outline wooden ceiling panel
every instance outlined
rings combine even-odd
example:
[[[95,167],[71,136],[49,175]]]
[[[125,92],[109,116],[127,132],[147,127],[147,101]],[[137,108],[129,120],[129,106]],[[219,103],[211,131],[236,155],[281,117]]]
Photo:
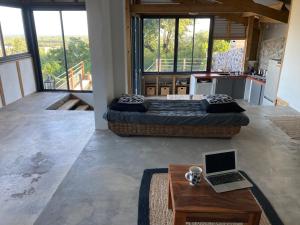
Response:
[[[272,20],[281,22],[286,23],[288,22],[289,13],[281,3],[280,6],[281,10],[278,10],[279,4],[275,6],[273,4],[273,8],[257,3],[252,0],[242,0],[244,1],[236,0],[176,0],[160,1],[160,4],[156,3],[155,4],[156,0],[143,0],[138,3],[131,5],[131,12],[134,14],[178,14],[207,15],[219,15],[223,14],[236,15],[247,15],[256,16],[260,18],[268,18]]]

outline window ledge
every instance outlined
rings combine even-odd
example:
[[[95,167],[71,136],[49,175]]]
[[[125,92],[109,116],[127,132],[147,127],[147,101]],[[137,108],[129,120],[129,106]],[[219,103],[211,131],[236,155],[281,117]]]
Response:
[[[0,64],[3,64],[4,63],[16,61],[24,59],[31,58],[31,54],[29,53],[21,53],[23,54],[18,54],[4,57],[0,57]]]

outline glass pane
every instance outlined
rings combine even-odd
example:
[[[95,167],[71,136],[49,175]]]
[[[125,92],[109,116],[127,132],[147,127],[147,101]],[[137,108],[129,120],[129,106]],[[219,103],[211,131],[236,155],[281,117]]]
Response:
[[[159,62],[158,55],[159,57],[159,19],[144,19],[144,35],[144,72],[158,72]]]
[[[245,40],[214,40],[213,48],[212,65],[212,69],[210,69],[214,72],[239,72],[243,71],[244,58],[245,50]]]
[[[192,58],[193,40],[194,20],[195,19],[179,19],[178,43],[178,51],[177,70],[178,72],[191,71]]]
[[[87,16],[86,11],[63,11],[62,13],[64,30],[66,49],[67,63],[68,67],[69,79],[69,84],[70,90],[92,90],[91,64],[88,34],[87,20]]]
[[[60,13],[57,11],[34,11],[34,16],[37,38],[39,49],[39,53],[40,57],[43,80],[45,89],[67,89],[67,76],[65,70],[65,66],[63,44],[60,17]]]
[[[21,9],[17,8],[7,7],[0,6],[0,19],[2,30],[4,42],[5,47],[6,55],[12,55],[17,54],[24,53],[28,52],[24,30],[23,22],[22,13]],[[2,54],[2,50],[0,50],[1,51],[0,55]]]
[[[194,46],[193,60],[193,64],[192,71],[206,71],[207,69],[208,46],[209,40],[210,20],[211,19],[196,19],[195,22]]]
[[[174,55],[175,35],[175,19],[161,19],[160,22],[160,50],[159,71],[162,72],[170,72],[174,71]]]

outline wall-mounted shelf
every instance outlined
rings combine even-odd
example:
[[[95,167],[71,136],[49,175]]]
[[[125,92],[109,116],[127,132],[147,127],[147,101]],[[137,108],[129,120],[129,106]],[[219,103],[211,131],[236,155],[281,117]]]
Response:
[[[189,93],[190,75],[146,75],[142,76],[142,94],[146,96],[165,96],[169,94],[176,94],[185,95]]]

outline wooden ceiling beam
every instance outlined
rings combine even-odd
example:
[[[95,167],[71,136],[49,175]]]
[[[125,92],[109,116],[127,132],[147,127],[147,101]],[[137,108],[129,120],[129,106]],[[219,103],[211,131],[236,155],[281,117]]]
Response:
[[[277,10],[273,8],[271,8],[267,6],[256,3],[252,0],[243,0],[243,4],[245,4],[245,7],[250,9],[247,11],[250,12],[257,14],[259,16],[261,16],[269,18],[273,20],[280,21],[278,22],[288,23],[289,13],[288,11],[284,10]]]
[[[246,13],[251,13],[251,15],[255,14],[256,15],[269,18],[280,22],[287,23],[288,21],[289,12],[284,10],[278,10],[253,2],[255,1],[249,0],[238,1],[236,0],[219,0],[215,3],[211,3],[207,4],[199,3],[173,4],[131,4],[131,13],[136,14],[173,14],[185,14],[210,15],[229,14],[234,15]]]
[[[167,14],[171,13],[173,14],[180,13],[178,14],[186,13],[184,14],[192,13],[207,14],[228,13],[241,13],[245,12],[243,7],[237,6],[236,7],[220,4],[186,4],[135,4],[131,6],[131,12],[137,14]]]
[[[244,24],[246,27],[248,24],[248,18],[244,17],[243,18],[243,14],[219,14],[218,16],[226,19],[230,21],[236,22],[242,24]]]

